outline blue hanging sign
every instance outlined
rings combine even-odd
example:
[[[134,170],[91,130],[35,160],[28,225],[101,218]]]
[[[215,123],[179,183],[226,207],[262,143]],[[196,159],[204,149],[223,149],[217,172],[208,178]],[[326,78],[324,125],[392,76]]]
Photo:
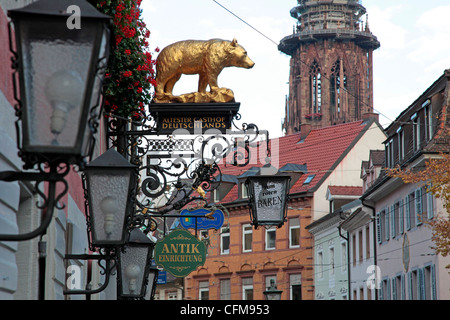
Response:
[[[161,271],[161,269],[158,273],[157,284],[166,284],[167,282],[167,272],[165,270]]]
[[[181,211],[180,223],[183,228],[188,229],[195,229],[196,225],[196,219],[197,221],[197,229],[220,229],[224,222],[224,212],[218,209],[213,212],[207,209],[202,208],[200,209],[196,209],[191,211],[186,209]],[[204,216],[209,213],[209,217],[201,217],[197,218],[191,217],[182,217],[185,216]]]

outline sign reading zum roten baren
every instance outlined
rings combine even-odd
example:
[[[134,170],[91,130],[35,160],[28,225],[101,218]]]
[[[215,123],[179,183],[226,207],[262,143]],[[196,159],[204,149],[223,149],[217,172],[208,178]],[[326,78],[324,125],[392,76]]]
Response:
[[[206,245],[186,230],[178,229],[173,231],[167,236],[156,243],[155,250],[155,262],[157,265],[162,267],[176,277],[185,277],[197,268],[205,263],[206,255]]]

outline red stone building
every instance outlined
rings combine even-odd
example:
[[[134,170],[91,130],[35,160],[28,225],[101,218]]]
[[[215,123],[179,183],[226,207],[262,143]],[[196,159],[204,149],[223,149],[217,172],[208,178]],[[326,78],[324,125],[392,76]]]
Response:
[[[353,121],[362,119],[363,114],[373,112],[373,70],[372,55],[374,50],[380,47],[380,43],[370,31],[368,22],[363,23],[362,19],[366,12],[360,1],[354,0],[333,1],[329,0],[299,0],[298,5],[291,10],[291,16],[298,20],[296,29],[293,34],[282,39],[279,46],[279,50],[292,57],[290,64],[289,96],[286,102],[286,113],[283,127],[287,135],[301,130],[306,125],[310,125],[315,128]]]

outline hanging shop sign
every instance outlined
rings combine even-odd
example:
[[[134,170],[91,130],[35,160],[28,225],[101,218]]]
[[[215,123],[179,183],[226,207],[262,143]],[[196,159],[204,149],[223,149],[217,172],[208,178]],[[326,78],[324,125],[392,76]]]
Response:
[[[189,210],[186,209],[181,211],[180,223],[184,229],[199,229],[203,230],[210,229],[214,229],[218,230],[223,226],[224,220],[224,215],[223,211],[218,209],[214,211],[208,210],[209,209],[199,208],[201,209]],[[200,216],[197,218],[193,216]]]
[[[155,246],[155,261],[157,265],[162,267],[176,277],[184,277],[188,275],[198,267],[205,263],[207,249],[205,244],[186,230],[178,229],[173,231],[167,236],[160,241],[157,242]]]
[[[232,119],[236,116],[239,109],[240,103],[233,103],[219,104],[216,103],[212,104],[153,104],[150,108],[151,113],[157,123],[158,132],[164,134],[171,134],[177,130],[183,130],[190,133],[203,133],[208,130],[214,129],[224,133],[231,128]]]

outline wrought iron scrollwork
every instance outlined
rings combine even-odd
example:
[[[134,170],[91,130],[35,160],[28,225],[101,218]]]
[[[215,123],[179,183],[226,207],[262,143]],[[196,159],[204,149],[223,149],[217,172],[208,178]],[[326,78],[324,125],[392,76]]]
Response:
[[[215,130],[191,134],[180,133],[175,130],[172,135],[160,135],[156,127],[152,122],[153,118],[149,116],[139,126],[142,130],[136,130],[136,124],[115,118],[111,118],[108,125],[108,135],[109,147],[114,147],[133,163],[139,165],[140,184],[136,198],[136,212],[132,222],[133,227],[147,227],[151,225],[155,228],[156,222],[152,217],[161,217],[180,210],[189,203],[198,200],[202,201],[204,207],[211,207],[206,198],[206,194],[219,187],[221,174],[219,165],[221,161],[225,166],[231,165],[240,167],[248,165],[252,159],[252,148],[256,148],[268,138],[268,131],[261,132],[255,124],[244,123],[240,129],[232,122],[238,130],[229,130],[222,132]],[[237,114],[233,120],[239,120],[241,115]]]
[[[115,271],[117,268],[117,248],[109,248],[107,249],[98,250],[98,254],[94,255],[86,254],[69,254],[65,255],[64,260],[82,260],[86,261],[91,260],[97,260],[98,264],[100,268],[100,274],[105,276],[104,282],[98,288],[94,289],[90,289],[91,285],[86,283],[86,289],[71,289],[66,287],[63,292],[66,295],[70,294],[75,295],[81,294],[86,295],[94,294],[99,293],[106,289],[109,284],[110,279],[111,275],[115,275]],[[102,260],[105,263],[102,266]]]
[[[68,192],[68,185],[64,178],[70,170],[70,166],[67,164],[49,165],[49,167],[45,167],[41,164],[38,166],[39,172],[26,172],[8,171],[0,172],[0,181],[35,181],[34,192],[39,194],[42,199],[42,202],[36,206],[44,212],[43,218],[39,227],[34,230],[27,233],[19,234],[0,234],[0,241],[22,241],[29,240],[44,233],[50,224],[53,216],[53,212],[55,208],[60,209],[64,208],[64,204],[59,204],[59,200]],[[63,189],[58,194],[56,187],[57,183],[63,183]],[[47,191],[45,194],[41,189],[41,184],[47,182]]]

